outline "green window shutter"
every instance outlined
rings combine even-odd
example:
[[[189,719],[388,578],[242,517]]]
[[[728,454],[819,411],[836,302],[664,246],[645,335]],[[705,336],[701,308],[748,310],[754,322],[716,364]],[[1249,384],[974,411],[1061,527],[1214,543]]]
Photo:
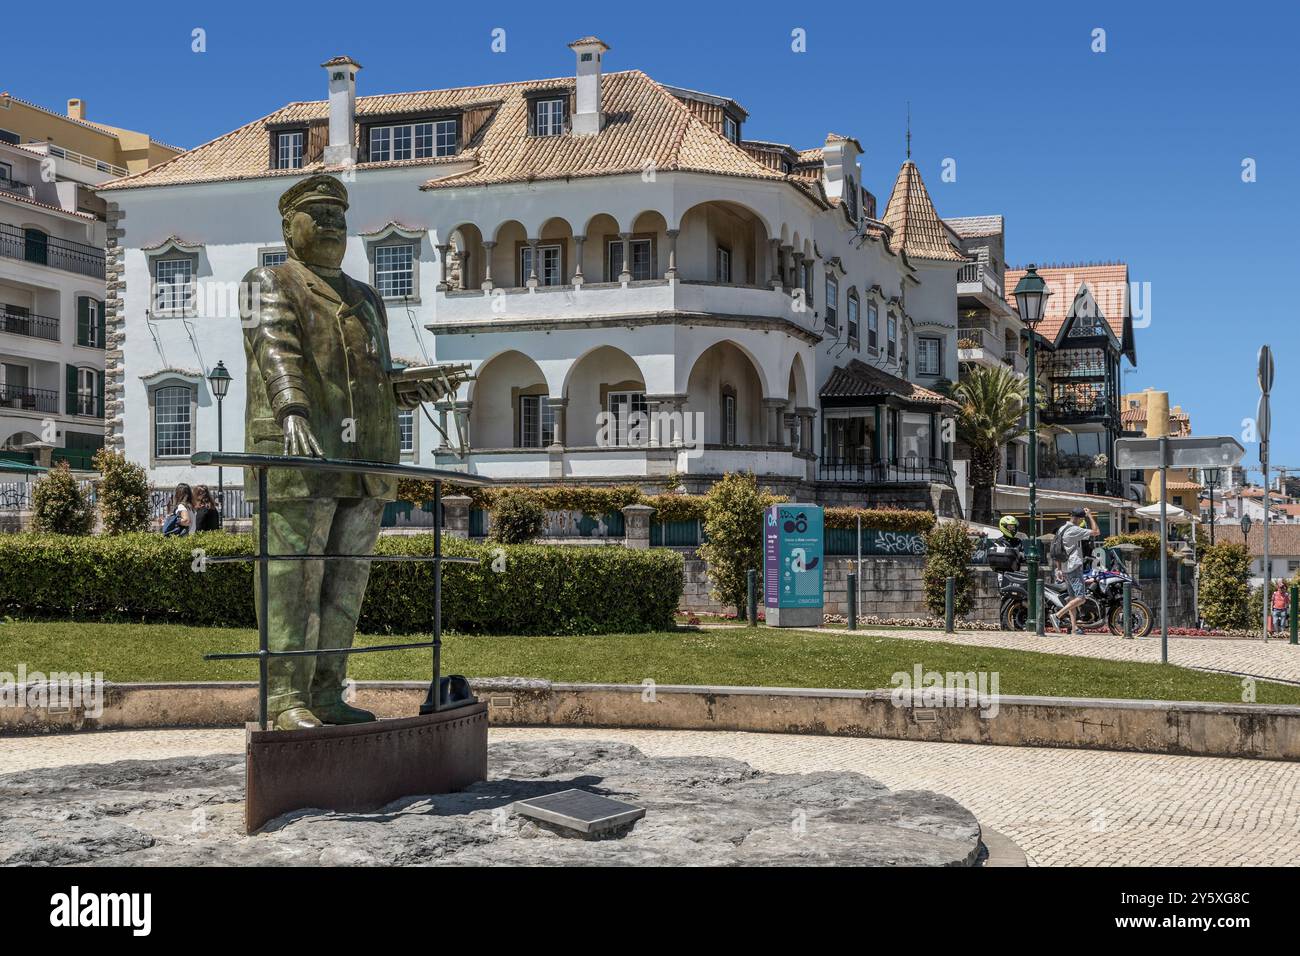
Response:
[[[98,321],[97,336],[96,340],[100,348],[106,348],[106,303],[100,300],[98,308]]]
[[[66,396],[66,405],[65,414],[71,415],[76,414],[77,408],[77,367],[73,365],[65,365],[65,372]]]
[[[82,346],[89,344],[89,308],[90,298],[85,296],[77,296],[77,344]]]
[[[96,371],[95,380],[96,406],[98,418],[104,418],[105,410],[104,404],[105,400],[105,392],[104,373]]]

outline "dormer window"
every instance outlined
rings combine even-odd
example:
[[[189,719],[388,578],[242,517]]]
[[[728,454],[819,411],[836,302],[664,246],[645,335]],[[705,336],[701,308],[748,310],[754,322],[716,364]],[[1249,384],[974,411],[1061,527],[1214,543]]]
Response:
[[[368,162],[381,162],[431,158],[456,155],[459,130],[458,118],[453,118],[371,127],[369,131],[369,145]]]
[[[724,113],[723,118],[723,135],[730,141],[734,143],[739,143],[740,135],[740,129],[739,124],[733,116]]]
[[[302,130],[277,133],[276,142],[276,169],[301,169],[303,165],[305,135]]]
[[[536,100],[533,106],[533,120],[534,134],[538,136],[555,136],[562,135],[565,131],[565,115],[567,102],[565,98],[559,97],[543,98]]]

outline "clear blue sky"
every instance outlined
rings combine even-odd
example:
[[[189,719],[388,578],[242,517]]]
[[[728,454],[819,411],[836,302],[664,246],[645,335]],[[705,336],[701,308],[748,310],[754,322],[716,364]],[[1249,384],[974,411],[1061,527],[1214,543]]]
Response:
[[[661,81],[732,96],[751,112],[744,135],[810,147],[832,130],[857,137],[864,145],[865,184],[884,202],[903,154],[906,104],[911,103],[914,155],[942,215],[1005,214],[1011,262],[1125,260],[1134,279],[1151,283],[1152,324],[1137,332],[1138,368],[1124,376],[1125,388],[1160,387],[1191,412],[1195,432],[1237,434],[1256,408],[1255,355],[1262,342],[1273,344],[1279,370],[1274,396],[1274,463],[1300,466],[1300,438],[1287,412],[1300,406],[1300,329],[1295,302],[1300,194],[1300,86],[1294,52],[1300,20],[1295,3],[955,3],[909,0],[836,5],[834,15],[759,3],[389,3],[287,4],[97,5],[52,31],[48,11],[24,4],[6,10],[4,87],[15,95],[57,109],[71,96],[83,97],[95,120],[142,130],[173,144],[192,147],[296,99],[323,99],[326,78],[318,63],[343,52],[361,61],[360,92],[376,93],[565,75],[575,66],[566,42],[592,32],[611,44],[606,69],[640,68]],[[191,30],[206,30],[207,53],[191,52]],[[941,182],[943,159],[956,159],[957,182]],[[791,31],[806,30],[807,52],[792,52]],[[1242,160],[1257,162],[1257,182],[1242,183]],[[1092,53],[1093,29],[1106,30],[1106,53]],[[506,52],[491,52],[493,29],[506,30]]]

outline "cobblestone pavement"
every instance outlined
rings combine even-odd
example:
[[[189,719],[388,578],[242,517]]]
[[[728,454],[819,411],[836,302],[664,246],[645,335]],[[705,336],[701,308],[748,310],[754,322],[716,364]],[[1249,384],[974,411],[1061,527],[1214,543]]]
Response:
[[[1021,846],[1031,865],[1300,865],[1300,765],[1266,761],[865,739],[721,732],[524,728],[492,728],[492,739],[519,740],[568,737],[628,742],[650,756],[697,755],[734,757],[769,772],[860,771],[895,789],[927,789],[949,795],[971,809],[979,820]],[[242,730],[168,730],[111,732],[0,739],[0,773],[42,766],[241,751]]]
[[[1072,655],[1123,661],[1160,662],[1160,639],[1157,631],[1145,638],[1126,639],[1109,635],[1058,635],[1050,631],[1042,639],[1033,633],[1002,631],[957,631],[952,634],[931,630],[873,630],[868,626],[859,633],[879,636]],[[1170,636],[1168,658],[1171,664],[1198,669],[1220,671],[1259,678],[1300,683],[1300,646],[1292,646],[1284,640],[1227,640],[1220,638],[1191,638]]]

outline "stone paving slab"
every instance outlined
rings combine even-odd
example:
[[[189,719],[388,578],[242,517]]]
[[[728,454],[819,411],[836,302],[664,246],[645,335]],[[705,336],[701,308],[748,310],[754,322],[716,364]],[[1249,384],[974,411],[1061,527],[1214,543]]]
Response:
[[[1032,865],[1300,865],[1300,764],[1250,760],[869,739],[690,731],[641,731],[559,728],[492,728],[490,740],[520,741],[562,738],[614,741],[633,745],[649,756],[727,756],[771,772],[857,771],[895,790],[922,789],[947,795],[973,811],[977,819],[1019,845]],[[6,771],[71,764],[236,752],[242,748],[242,730],[167,730],[110,732],[0,739],[0,768]]]

